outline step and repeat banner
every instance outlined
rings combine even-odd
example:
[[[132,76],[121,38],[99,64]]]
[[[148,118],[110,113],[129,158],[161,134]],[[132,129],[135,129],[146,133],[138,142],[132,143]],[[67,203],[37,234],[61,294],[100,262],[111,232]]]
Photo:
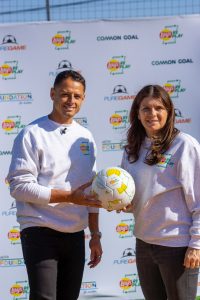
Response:
[[[16,221],[16,203],[9,193],[9,185],[5,180],[10,162],[13,141],[20,130],[33,120],[50,112],[52,107],[52,102],[49,95],[51,86],[58,72],[72,68],[80,72],[86,79],[87,86],[85,103],[76,118],[77,122],[91,130],[95,138],[98,149],[98,170],[110,166],[116,166],[120,164],[126,137],[126,132],[129,125],[129,110],[136,94],[145,84],[159,84],[165,88],[173,100],[176,110],[176,127],[192,135],[200,141],[200,108],[199,104],[200,52],[200,16],[188,16],[186,17],[176,17],[122,21],[66,22],[53,22],[4,25],[0,25],[0,116],[1,120],[0,137],[0,189],[1,193],[0,220],[0,296],[1,300],[24,300],[29,298],[29,289],[26,271],[21,250],[19,225]],[[80,299],[91,299],[102,296],[113,296],[122,299],[143,299],[135,263],[135,243],[133,235],[134,221],[132,214],[109,212],[102,209],[100,213],[100,225],[103,235],[102,239],[103,255],[101,264],[91,271],[87,265],[89,258],[89,231],[84,232],[87,246],[86,265],[81,290]]]

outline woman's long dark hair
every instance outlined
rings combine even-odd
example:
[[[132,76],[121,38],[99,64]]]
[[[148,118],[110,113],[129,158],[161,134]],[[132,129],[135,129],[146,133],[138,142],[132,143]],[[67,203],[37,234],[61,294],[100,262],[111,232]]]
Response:
[[[127,134],[127,145],[124,147],[128,155],[128,160],[132,163],[138,160],[140,151],[141,145],[144,140],[146,136],[146,132],[141,122],[138,118],[139,111],[142,100],[147,97],[151,97],[157,99],[161,99],[162,103],[166,109],[168,114],[166,123],[159,133],[159,137],[154,137],[151,148],[148,155],[145,159],[145,164],[153,165],[159,162],[163,153],[165,153],[170,146],[175,137],[180,131],[174,127],[175,117],[175,113],[173,103],[165,89],[158,85],[148,85],[143,87],[136,96],[130,110],[130,127]]]

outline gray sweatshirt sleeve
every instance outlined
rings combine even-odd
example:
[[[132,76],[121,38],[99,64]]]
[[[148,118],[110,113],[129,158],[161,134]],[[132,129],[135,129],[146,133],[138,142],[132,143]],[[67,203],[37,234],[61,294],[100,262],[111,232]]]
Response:
[[[191,136],[184,144],[181,150],[179,163],[178,164],[178,179],[180,180],[183,190],[185,196],[185,200],[188,208],[191,213],[192,223],[190,230],[190,234],[191,238],[189,243],[189,247],[194,248],[200,249],[200,146],[198,142],[194,139]]]
[[[14,142],[12,153],[12,158],[7,179],[10,185],[10,190],[11,196],[15,198],[17,201],[30,202],[37,204],[45,205],[49,203],[51,193],[51,189],[38,184],[37,180],[39,169],[39,159],[37,151],[35,151],[35,147],[33,139],[28,133],[24,134],[22,131],[17,137]]]

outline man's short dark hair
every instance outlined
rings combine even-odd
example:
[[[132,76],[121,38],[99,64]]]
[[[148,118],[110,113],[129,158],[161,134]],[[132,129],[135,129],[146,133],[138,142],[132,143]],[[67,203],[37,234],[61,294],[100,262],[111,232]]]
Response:
[[[75,81],[79,82],[83,85],[84,89],[85,92],[86,86],[86,85],[84,77],[79,73],[73,70],[66,70],[64,71],[63,71],[59,73],[58,74],[55,79],[54,84],[54,88],[60,84],[63,80],[70,78]]]

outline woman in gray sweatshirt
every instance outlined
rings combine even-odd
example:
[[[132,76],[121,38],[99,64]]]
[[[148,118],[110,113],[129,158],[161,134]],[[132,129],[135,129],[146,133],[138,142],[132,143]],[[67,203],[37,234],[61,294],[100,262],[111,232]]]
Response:
[[[133,102],[130,113],[130,126],[127,136],[127,144],[124,151],[121,166],[131,174],[135,180],[136,192],[132,204],[125,211],[133,211],[135,219],[135,226],[134,233],[136,237],[136,262],[142,290],[146,300],[193,300],[196,296],[200,260],[200,145],[193,137],[180,131],[174,127],[175,116],[174,107],[169,95],[163,88],[157,85],[148,85],[141,89]]]

